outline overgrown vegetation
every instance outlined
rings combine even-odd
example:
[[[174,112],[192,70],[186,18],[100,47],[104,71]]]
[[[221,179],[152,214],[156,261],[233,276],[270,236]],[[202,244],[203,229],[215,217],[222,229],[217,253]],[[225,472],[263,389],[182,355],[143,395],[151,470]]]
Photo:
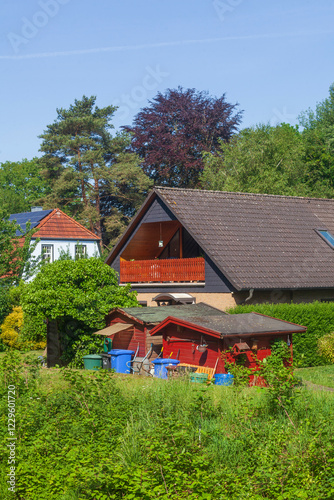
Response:
[[[287,304],[263,304],[241,305],[231,309],[227,312],[234,314],[256,312],[308,327],[306,333],[298,333],[293,335],[293,357],[295,366],[303,367],[323,365],[328,361],[318,352],[318,339],[331,332],[334,331],[334,302],[323,303],[317,301],[310,303],[305,303],[297,304],[293,303]]]
[[[303,382],[311,382],[312,384],[316,384],[322,386],[334,388],[334,365],[327,365],[327,366],[304,368],[297,369],[296,372],[297,377],[301,378]]]
[[[114,375],[108,372],[85,372],[68,369],[57,370],[43,370],[39,377],[32,363],[25,367],[11,352],[1,358],[2,395],[5,395],[9,383],[19,386],[16,405],[17,465],[16,474],[17,480],[16,499],[21,500],[114,500],[199,499],[216,500],[303,499],[328,500],[334,496],[333,473],[334,454],[333,450],[332,417],[334,406],[334,394],[302,391],[302,397],[294,398],[287,415],[269,405],[267,389],[205,386],[184,380],[167,381]],[[6,478],[8,451],[3,443],[0,451],[4,458],[1,468],[1,477]],[[13,498],[8,492],[6,482],[2,479],[0,495],[4,500]],[[0,405],[2,422],[6,422],[7,402],[3,396]],[[1,437],[6,438],[6,425],[1,427]]]
[[[332,363],[334,363],[334,332],[333,332],[326,335],[325,335],[318,340],[318,346],[320,354],[328,361]]]

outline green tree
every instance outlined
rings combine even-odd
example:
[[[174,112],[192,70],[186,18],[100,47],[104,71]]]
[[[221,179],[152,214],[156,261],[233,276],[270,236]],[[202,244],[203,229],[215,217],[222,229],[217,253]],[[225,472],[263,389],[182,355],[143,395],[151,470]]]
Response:
[[[21,233],[19,225],[14,221],[10,221],[4,210],[0,209],[0,273],[1,287],[7,287],[13,285],[18,285],[23,276],[26,280],[33,276],[41,266],[41,258],[33,258],[32,254],[39,240],[37,239],[33,244],[30,239],[36,230],[28,227],[25,233]]]
[[[67,109],[57,109],[57,118],[40,137],[42,141],[41,150],[44,154],[41,160],[45,175],[52,187],[52,191],[43,201],[49,206],[59,206],[103,239],[106,244],[112,239],[117,236],[142,201],[151,183],[141,169],[139,158],[133,153],[127,152],[131,137],[126,133],[119,133],[112,137],[111,132],[112,128],[111,119],[117,107],[111,106],[100,108],[95,106],[96,98],[83,96],[82,100],[77,100]]]
[[[332,198],[334,195],[334,83],[329,88],[329,97],[317,104],[315,111],[309,109],[300,115],[299,119],[300,123],[303,128],[303,138],[305,145],[305,162],[307,173],[306,181],[308,186],[312,187],[315,196]]]
[[[82,333],[105,327],[105,315],[114,307],[129,307],[138,305],[136,298],[136,292],[132,292],[129,285],[124,287],[118,285],[116,272],[98,258],[88,258],[90,259],[68,260],[59,260],[52,263],[45,264],[32,282],[25,285],[21,294],[21,304],[24,312],[25,334],[31,340],[35,340],[34,335],[41,334],[34,328],[37,320],[41,326],[44,319],[56,319],[61,327],[74,320],[81,325]]]
[[[0,164],[0,203],[1,207],[10,213],[16,213],[30,211],[31,205],[35,204],[36,200],[40,198],[47,193],[48,189],[47,184],[41,173],[41,169],[37,158],[30,160],[25,159],[19,162],[7,162]]]
[[[205,167],[201,179],[202,187],[207,189],[288,195],[303,195],[307,193],[302,181],[305,171],[303,160],[305,152],[305,146],[301,135],[298,129],[287,124],[282,124],[274,127],[267,125],[259,125],[253,128],[244,129],[227,144],[222,142],[218,154],[209,153],[205,154]]]

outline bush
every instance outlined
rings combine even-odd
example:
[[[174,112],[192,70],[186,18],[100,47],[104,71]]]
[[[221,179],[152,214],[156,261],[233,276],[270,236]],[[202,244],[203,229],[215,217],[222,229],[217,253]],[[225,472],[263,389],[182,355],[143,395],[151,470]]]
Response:
[[[1,286],[0,289],[0,324],[2,324],[6,316],[10,313],[11,309],[9,293],[9,288],[7,287]]]
[[[26,350],[44,349],[46,346],[46,342],[42,340],[34,341],[28,339],[24,337],[24,317],[22,309],[20,306],[14,306],[12,311],[5,319],[1,327],[1,333],[0,337],[2,341],[5,345],[15,349],[28,349]]]
[[[326,335],[325,335],[318,340],[318,346],[319,352],[325,359],[331,363],[334,363],[334,332],[331,333]]]
[[[19,336],[22,330],[23,322],[23,312],[21,307],[15,306],[13,310],[5,319],[1,327],[1,332],[2,332],[0,336],[4,344],[5,344],[11,347],[17,347],[19,343]]]
[[[293,352],[295,366],[303,367],[323,365],[329,362],[318,352],[318,339],[331,332],[334,331],[334,303],[322,303],[317,301],[312,303],[290,304],[268,304],[240,305],[228,311],[229,313],[234,314],[256,312],[308,327],[306,333],[298,333],[293,335]]]

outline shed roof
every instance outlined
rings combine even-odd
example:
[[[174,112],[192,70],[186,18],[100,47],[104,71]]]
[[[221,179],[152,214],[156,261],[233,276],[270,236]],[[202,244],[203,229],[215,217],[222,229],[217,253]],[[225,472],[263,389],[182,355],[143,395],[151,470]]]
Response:
[[[160,198],[167,207],[187,230],[237,290],[260,289],[289,289],[334,288],[334,250],[317,234],[316,229],[326,229],[334,235],[334,200],[270,195],[157,187],[150,194],[132,222],[107,259],[107,263],[111,263],[156,197]]]
[[[238,336],[262,334],[269,333],[269,334],[278,333],[289,333],[306,332],[306,327],[267,316],[252,312],[254,313],[236,314],[219,314],[210,316],[196,317],[188,317],[184,324],[192,329],[203,328],[208,330],[208,334],[211,332],[220,334],[221,337],[232,336]],[[156,333],[169,323],[177,323],[179,318],[169,316],[151,331],[151,335]]]
[[[228,314],[204,303],[200,303],[196,304],[188,304],[171,306],[155,307],[133,307],[120,309],[127,314],[146,323],[153,324],[159,323],[170,316],[185,320],[191,318],[212,316],[215,315],[223,316]]]

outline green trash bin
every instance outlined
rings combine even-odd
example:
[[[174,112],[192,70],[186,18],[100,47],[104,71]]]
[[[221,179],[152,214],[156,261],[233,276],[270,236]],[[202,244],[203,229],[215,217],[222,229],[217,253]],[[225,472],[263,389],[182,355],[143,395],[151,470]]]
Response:
[[[208,378],[208,374],[204,373],[192,373],[190,376],[191,383],[192,382],[205,384]]]
[[[84,366],[85,369],[90,370],[97,370],[101,368],[102,368],[102,356],[100,355],[93,354],[89,355],[83,356]]]

